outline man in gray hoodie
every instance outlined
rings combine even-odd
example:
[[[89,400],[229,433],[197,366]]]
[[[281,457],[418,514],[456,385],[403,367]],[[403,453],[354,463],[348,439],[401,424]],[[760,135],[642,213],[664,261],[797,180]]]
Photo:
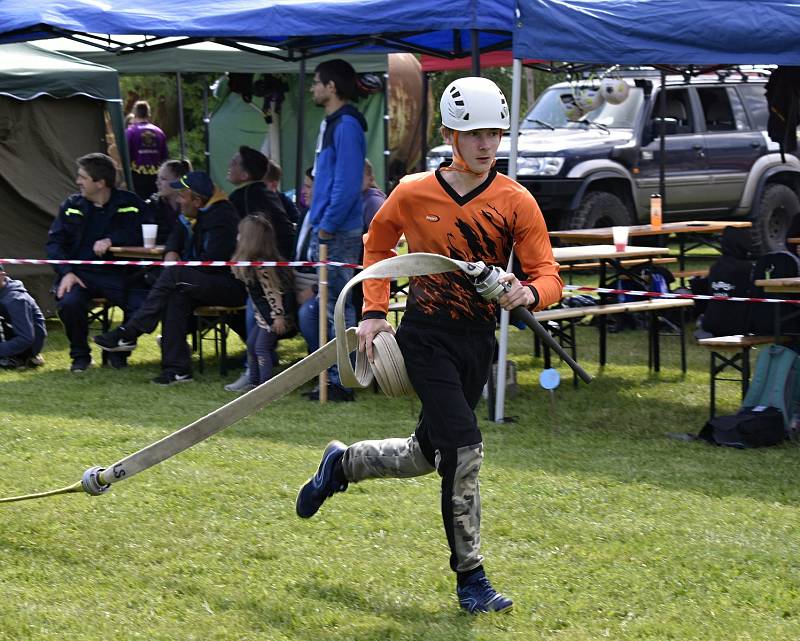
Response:
[[[40,354],[47,334],[43,314],[35,301],[26,290],[22,281],[11,279],[0,264],[0,368],[11,368],[40,365],[44,362]]]

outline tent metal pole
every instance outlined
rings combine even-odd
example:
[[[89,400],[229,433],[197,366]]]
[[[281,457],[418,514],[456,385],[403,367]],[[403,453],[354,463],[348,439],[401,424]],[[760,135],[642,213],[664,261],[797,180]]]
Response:
[[[295,182],[295,202],[299,207],[304,175],[303,148],[304,148],[304,117],[305,95],[306,69],[306,60],[303,54],[299,61],[297,90],[298,94],[297,99],[297,109],[296,122],[297,126],[296,141]]]
[[[481,73],[479,39],[479,31],[475,29],[470,30],[471,49],[472,71],[472,75],[476,77],[481,76]]]
[[[210,174],[210,121],[208,103],[208,80],[205,74],[202,76],[203,90],[203,112],[204,134],[204,145],[205,167],[206,172]]]
[[[421,114],[420,133],[421,139],[420,152],[419,171],[425,171],[427,168],[426,158],[428,149],[428,117],[429,119],[428,110],[429,76],[428,72],[422,71],[422,89]]]
[[[661,198],[662,208],[662,212],[666,213],[667,201],[665,178],[665,120],[667,96],[666,95],[666,72],[662,69],[660,72],[661,83],[659,99],[660,106],[659,111],[661,115],[659,127],[660,131],[659,154],[660,152],[659,175],[659,187]]]
[[[506,370],[510,313],[506,310],[502,310],[500,317],[500,335],[498,343],[498,357],[493,422],[501,423],[505,422],[504,406],[505,402],[506,380]],[[508,174],[511,179],[516,179],[520,110],[522,68],[522,60],[514,58],[512,69],[512,93],[510,121],[510,144]],[[512,269],[513,255],[513,248],[509,258],[508,271]]]
[[[388,68],[388,55],[387,58],[387,70],[384,76],[383,109],[383,123],[384,127],[383,136],[383,166],[384,170],[383,191],[388,194],[389,188],[389,159],[390,155],[389,142],[390,114],[389,107],[390,85],[390,76]]]
[[[185,131],[182,84],[181,73],[176,71],[176,89],[178,104],[179,128],[180,154],[182,158],[186,158]]]

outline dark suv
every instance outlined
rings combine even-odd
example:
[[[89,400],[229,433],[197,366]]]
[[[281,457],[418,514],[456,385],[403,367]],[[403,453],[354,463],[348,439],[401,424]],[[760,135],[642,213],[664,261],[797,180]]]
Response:
[[[800,162],[795,155],[787,154],[783,163],[777,145],[766,136],[768,112],[765,91],[766,75],[738,73],[726,76],[668,77],[665,117],[665,220],[751,218],[762,250],[782,249],[793,216],[800,211]],[[649,221],[649,196],[659,191],[660,151],[659,75],[639,72],[625,78],[630,88],[628,98],[616,105],[605,102],[576,122],[568,122],[561,97],[572,93],[572,85],[560,82],[544,91],[521,124],[518,146],[517,180],[533,192],[551,229],[589,228]],[[431,150],[427,165],[433,169],[452,154],[446,145]],[[504,173],[508,168],[509,136],[505,136],[498,152],[497,168]]]

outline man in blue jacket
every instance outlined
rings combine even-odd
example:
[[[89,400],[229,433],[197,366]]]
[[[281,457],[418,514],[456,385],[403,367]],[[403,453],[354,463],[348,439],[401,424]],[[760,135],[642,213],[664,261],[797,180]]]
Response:
[[[40,365],[44,362],[40,354],[46,335],[45,321],[42,312],[21,281],[10,279],[0,264],[0,367],[11,368]]]
[[[319,244],[327,244],[329,261],[357,264],[362,245],[363,212],[361,190],[366,152],[366,122],[362,115],[350,102],[357,99],[357,76],[351,65],[344,60],[335,59],[321,63],[316,67],[311,89],[315,104],[324,108],[326,116],[321,124],[314,167],[314,197],[308,214],[312,230],[310,246],[311,260],[319,260]],[[333,337],[333,311],[339,294],[353,274],[353,269],[334,267],[328,270],[328,338]],[[331,387],[329,398],[333,400],[352,400],[352,392],[341,387],[335,365],[329,372]],[[318,303],[311,302],[302,310],[301,326],[312,326],[308,317],[318,315]],[[349,301],[344,311],[348,326],[355,326],[355,310]],[[319,341],[318,336],[303,332],[312,352]]]
[[[77,159],[78,168],[76,182],[81,191],[68,197],[61,205],[57,216],[49,230],[46,248],[48,259],[80,259],[85,260],[114,259],[109,253],[110,246],[142,246],[142,223],[150,222],[145,218],[146,206],[134,193],[115,188],[116,180],[116,166],[110,157],[101,153],[91,153]],[[88,339],[88,314],[92,298],[106,298],[114,305],[122,308],[127,318],[137,309],[146,295],[147,291],[130,287],[128,280],[130,273],[126,268],[114,266],[91,266],[55,265],[57,310],[70,343],[71,371],[82,372],[91,366],[92,362]],[[116,367],[126,366],[125,357],[112,358],[111,364]]]

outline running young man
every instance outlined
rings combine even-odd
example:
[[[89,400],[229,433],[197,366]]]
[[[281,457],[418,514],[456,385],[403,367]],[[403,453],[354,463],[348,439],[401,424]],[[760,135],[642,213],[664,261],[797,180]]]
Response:
[[[347,488],[348,483],[379,477],[412,477],[437,471],[441,477],[441,511],[450,552],[450,566],[457,576],[457,594],[460,606],[471,613],[510,610],[512,600],[495,591],[485,575],[480,547],[480,506],[478,476],[483,458],[482,438],[474,412],[493,360],[497,305],[482,299],[467,276],[459,271],[411,279],[406,311],[396,335],[412,383],[423,405],[416,431],[410,437],[358,442],[347,447],[335,440],[327,446],[316,474],[301,488],[295,505],[299,517],[312,517],[328,497]],[[449,167],[404,178],[375,216],[365,237],[365,267],[390,256],[400,236],[405,234],[410,252],[437,253],[455,259],[505,267],[513,247],[531,285],[524,286],[511,274],[503,277],[512,287],[497,302],[507,310],[522,305],[537,310],[560,300],[562,285],[540,209],[527,189],[494,170],[495,155],[504,130],[509,127],[508,105],[500,89],[487,78],[462,78],[448,85],[441,99],[442,135],[453,148],[453,163]],[[364,281],[364,315],[358,328],[359,346],[372,361],[372,342],[377,333],[394,331],[386,320],[389,286],[387,281]]]

